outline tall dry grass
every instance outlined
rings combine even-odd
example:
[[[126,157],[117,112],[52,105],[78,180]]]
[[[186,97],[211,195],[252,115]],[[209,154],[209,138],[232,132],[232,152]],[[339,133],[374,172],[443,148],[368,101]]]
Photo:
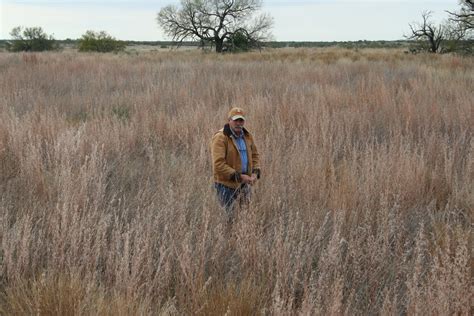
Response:
[[[393,50],[277,50],[269,52],[219,56],[194,52],[128,55],[95,55],[68,53],[20,54],[0,53],[0,314],[78,315],[181,314],[223,315],[266,314],[469,314],[472,300],[471,265],[471,225],[474,202],[473,185],[473,59],[450,56],[411,56]],[[255,186],[252,205],[241,211],[230,232],[213,195],[208,145],[212,134],[224,124],[227,111],[234,104],[248,109],[248,127],[254,134],[262,156],[263,179]]]

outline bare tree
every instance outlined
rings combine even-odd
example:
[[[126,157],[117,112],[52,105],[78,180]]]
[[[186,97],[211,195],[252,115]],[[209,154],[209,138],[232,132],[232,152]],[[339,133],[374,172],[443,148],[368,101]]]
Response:
[[[157,21],[166,34],[179,44],[187,39],[192,40],[199,40],[202,44],[209,43],[215,45],[216,52],[222,52],[224,47],[224,43],[231,40],[236,33],[245,34],[248,38],[249,42],[259,42],[269,38],[273,20],[269,15],[265,14],[255,15],[261,8],[262,0],[181,0],[181,8],[171,5],[165,7],[161,9],[157,16]]]
[[[464,29],[468,31],[470,30],[474,30],[474,1],[470,0],[461,0],[460,3],[461,7],[460,11],[456,12],[452,12],[448,11],[447,12],[451,15],[450,20],[460,24]]]
[[[436,25],[430,21],[431,14],[430,10],[422,13],[422,23],[417,23],[409,24],[411,34],[405,37],[412,40],[420,40],[427,41],[429,45],[428,50],[433,53],[440,52],[441,44],[444,40],[446,31],[444,25]]]
[[[450,16],[446,24],[447,40],[444,51],[450,52],[455,52],[465,54],[473,54],[474,50],[474,1],[470,0],[459,1],[461,7],[459,11],[453,12],[447,11]]]

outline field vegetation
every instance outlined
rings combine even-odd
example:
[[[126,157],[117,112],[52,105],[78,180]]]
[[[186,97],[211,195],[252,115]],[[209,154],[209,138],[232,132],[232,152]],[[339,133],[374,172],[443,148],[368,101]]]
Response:
[[[316,42],[278,41],[269,41],[262,43],[263,49],[268,48],[287,48],[291,47],[296,48],[338,48],[360,49],[371,48],[386,49],[390,48],[401,49],[405,48],[408,52],[409,47],[414,43],[405,40],[391,41],[371,41],[361,40],[359,41],[354,41],[338,42],[334,41],[330,42]],[[177,42],[167,41],[123,41],[126,45],[126,51],[144,51],[157,50],[160,48],[177,49]],[[80,45],[80,39],[67,39],[65,40],[58,40],[54,41],[58,44],[58,49],[63,50],[77,50]],[[202,43],[194,41],[183,41],[178,48],[184,48],[182,47],[197,49],[202,47]],[[7,51],[6,46],[9,41],[0,39],[0,52]],[[205,50],[212,50],[212,46],[205,46]]]
[[[469,315],[472,297],[471,270],[473,191],[473,114],[474,58],[445,55],[405,54],[399,50],[369,49],[353,50],[328,48],[320,49],[283,49],[233,55],[217,55],[198,51],[156,52],[132,55],[65,52],[31,53],[0,53],[0,315],[131,315],[135,314],[166,315],[241,315],[440,314]],[[252,204],[241,211],[231,230],[227,228],[212,187],[209,144],[212,134],[223,126],[230,106],[240,106],[248,111],[247,127],[253,132],[262,157],[262,179],[255,185]]]

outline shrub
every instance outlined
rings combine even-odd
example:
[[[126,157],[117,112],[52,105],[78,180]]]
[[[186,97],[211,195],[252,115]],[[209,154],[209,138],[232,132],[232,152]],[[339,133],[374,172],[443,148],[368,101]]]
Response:
[[[114,52],[121,51],[125,49],[125,43],[116,39],[104,31],[97,32],[89,30],[83,35],[79,41],[79,51],[84,52]]]
[[[13,52],[26,51],[42,51],[53,50],[58,48],[54,39],[51,35],[46,34],[41,27],[28,27],[24,28],[21,26],[13,28],[10,34],[13,39],[6,44],[6,49]]]
[[[243,31],[238,31],[233,34],[230,37],[225,46],[226,50],[236,52],[243,52],[248,51],[254,48],[258,47],[258,41],[257,41],[250,36],[247,32]]]

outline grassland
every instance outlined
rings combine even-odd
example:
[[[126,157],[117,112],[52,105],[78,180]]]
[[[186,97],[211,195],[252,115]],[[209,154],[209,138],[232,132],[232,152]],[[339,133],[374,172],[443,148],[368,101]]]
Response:
[[[396,50],[350,50],[330,49],[285,49],[235,55],[206,54],[195,51],[106,55],[68,52],[32,54],[0,53],[0,315],[109,315],[160,314],[164,315],[329,314],[470,314],[471,301],[471,228],[473,205],[473,113],[474,59],[445,55],[408,55]],[[262,156],[262,179],[255,185],[252,204],[243,210],[229,232],[212,190],[209,144],[212,134],[224,125],[229,107],[240,106],[248,110],[247,126],[253,133]]]

